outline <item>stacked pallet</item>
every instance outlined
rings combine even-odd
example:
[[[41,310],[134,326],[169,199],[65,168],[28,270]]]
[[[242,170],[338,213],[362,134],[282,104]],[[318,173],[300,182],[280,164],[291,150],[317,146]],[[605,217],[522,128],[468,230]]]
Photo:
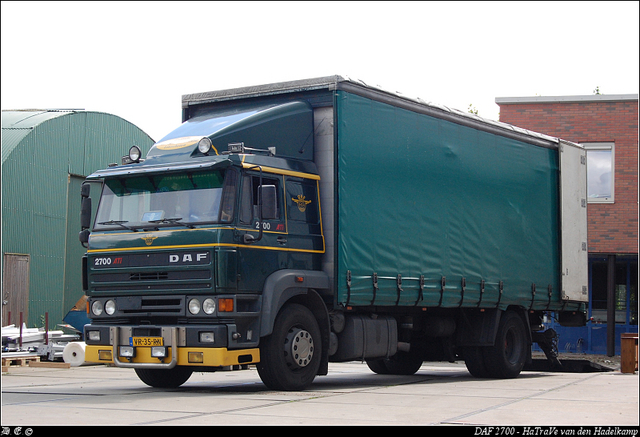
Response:
[[[14,352],[12,353],[2,353],[2,372],[7,372],[9,367],[20,367],[28,365],[32,362],[40,362],[40,357],[34,354],[26,355],[21,352]]]

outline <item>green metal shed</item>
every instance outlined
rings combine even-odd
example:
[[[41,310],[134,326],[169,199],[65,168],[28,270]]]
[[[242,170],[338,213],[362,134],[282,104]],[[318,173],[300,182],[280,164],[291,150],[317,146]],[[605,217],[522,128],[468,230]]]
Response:
[[[61,321],[66,314],[83,295],[81,283],[81,259],[84,249],[77,238],[80,227],[80,188],[85,176],[112,163],[117,163],[133,144],[139,146],[144,156],[154,142],[146,133],[131,123],[117,116],[105,113],[79,110],[2,110],[2,117],[2,290],[2,325],[18,324],[20,311],[27,326],[44,326],[44,315],[48,312],[50,328]]]

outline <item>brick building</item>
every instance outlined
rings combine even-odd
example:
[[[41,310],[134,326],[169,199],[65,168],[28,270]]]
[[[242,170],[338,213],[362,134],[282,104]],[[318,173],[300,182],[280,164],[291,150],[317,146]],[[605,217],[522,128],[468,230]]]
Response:
[[[591,320],[584,329],[570,328],[566,330],[553,326],[560,333],[559,350],[612,354],[619,350],[621,332],[638,332],[637,322],[638,256],[638,94],[628,95],[598,95],[580,96],[495,98],[500,108],[500,121],[581,144],[587,149],[587,198],[590,301],[588,310]],[[607,323],[615,318],[615,324]]]

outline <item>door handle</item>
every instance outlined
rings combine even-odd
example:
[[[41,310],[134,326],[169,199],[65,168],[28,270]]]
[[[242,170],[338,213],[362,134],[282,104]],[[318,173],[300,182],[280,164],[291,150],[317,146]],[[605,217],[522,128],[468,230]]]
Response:
[[[277,242],[281,245],[285,245],[287,242],[287,238],[283,236],[278,236],[277,238]]]

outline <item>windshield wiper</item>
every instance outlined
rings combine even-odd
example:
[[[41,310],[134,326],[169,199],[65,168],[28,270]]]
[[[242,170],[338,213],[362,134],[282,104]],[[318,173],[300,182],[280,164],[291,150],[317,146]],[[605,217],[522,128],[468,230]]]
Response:
[[[160,224],[177,224],[182,225],[188,228],[193,229],[196,227],[192,225],[181,221],[182,220],[181,216],[176,218],[166,218],[158,220],[153,220],[149,221],[149,223]]]
[[[104,225],[117,225],[125,229],[130,230],[137,233],[137,229],[134,228],[129,226],[124,225],[124,223],[128,223],[127,219],[122,221],[114,220],[109,220],[111,221],[100,222],[97,224]]]

